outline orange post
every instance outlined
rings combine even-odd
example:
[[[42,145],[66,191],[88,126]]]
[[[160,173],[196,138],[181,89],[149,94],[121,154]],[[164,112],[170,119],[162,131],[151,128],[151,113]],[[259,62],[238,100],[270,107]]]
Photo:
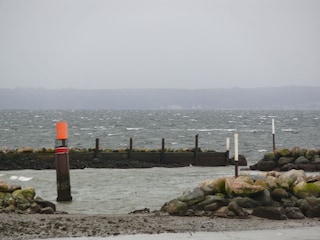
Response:
[[[67,122],[61,121],[63,122],[57,122],[56,125],[56,139],[59,140],[64,140],[68,139],[68,126]]]
[[[69,153],[67,144],[68,136],[68,127],[67,122],[57,122],[56,125],[56,136],[55,159],[56,168],[57,186],[57,201],[70,201],[72,200],[70,183],[69,162]]]

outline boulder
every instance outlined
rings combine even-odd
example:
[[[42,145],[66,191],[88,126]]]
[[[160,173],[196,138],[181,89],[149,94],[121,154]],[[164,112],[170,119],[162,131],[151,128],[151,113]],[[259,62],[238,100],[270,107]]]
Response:
[[[289,207],[293,207],[297,206],[298,198],[296,198],[296,197],[292,195],[288,198],[282,198],[281,201],[281,206],[283,206],[285,208]]]
[[[200,202],[204,200],[205,196],[203,191],[198,187],[196,187],[192,192],[190,191],[185,191],[182,196],[181,196],[177,199],[185,203],[189,206],[193,205]]]
[[[253,208],[261,205],[261,203],[256,200],[253,199],[248,197],[236,197],[232,199],[231,202],[235,202],[238,206],[242,208],[246,208],[253,209]]]
[[[39,197],[35,197],[35,188],[29,187],[22,189],[21,190],[21,186],[15,185],[9,185],[4,182],[0,182],[0,212],[13,212],[21,214],[31,214],[38,213],[51,214],[56,211],[56,207],[54,203],[44,200]]]
[[[278,189],[274,189],[271,193],[271,197],[275,200],[277,201],[281,201],[281,199],[286,198],[290,197],[289,196],[288,192],[285,189],[281,188],[276,188]]]
[[[291,155],[291,151],[289,149],[285,148],[281,149],[276,149],[275,151],[275,155],[279,157],[289,157]]]
[[[305,217],[301,209],[297,207],[288,207],[285,209],[286,215],[289,219],[304,219]]]
[[[268,152],[264,154],[264,156],[262,160],[265,161],[275,161],[276,159],[274,152]]]
[[[35,199],[34,197],[34,202],[41,206],[42,208],[46,208],[49,207],[55,211],[56,211],[56,205],[53,203],[49,201],[44,200],[41,198],[40,197],[36,197]]]
[[[243,209],[243,208],[238,205],[236,201],[233,200],[229,203],[228,208],[229,210],[233,212],[235,216],[237,216],[241,218],[247,218],[249,214],[248,213],[248,212]]]
[[[41,214],[54,214],[54,209],[53,209],[50,207],[44,207],[46,208],[41,208],[40,211]]]
[[[289,171],[295,169],[299,169],[299,168],[296,164],[292,163],[289,163],[285,164],[283,166],[279,166],[279,170],[282,171]]]
[[[266,189],[264,191],[253,197],[253,199],[259,203],[264,206],[270,206],[272,205],[272,201],[270,191]]]
[[[203,206],[204,208],[208,205],[212,205],[210,204],[215,203],[220,206],[220,207],[228,204],[228,202],[223,194],[219,193],[221,194],[211,195],[209,195],[205,196],[204,200],[203,201],[198,203],[198,205]]]
[[[259,161],[257,166],[258,170],[263,171],[270,171],[274,170],[277,166],[277,163],[274,161]]]
[[[320,196],[320,182],[308,183],[306,181],[302,181],[300,182],[294,186],[292,190],[294,195],[300,198],[316,197]]]
[[[7,192],[8,188],[8,184],[2,181],[0,181],[0,192]]]
[[[307,164],[311,161],[310,160],[303,156],[301,156],[297,158],[294,162],[296,164]]]
[[[278,187],[277,180],[277,178],[273,176],[267,176],[265,180],[266,186],[267,189],[272,190]]]
[[[310,160],[312,160],[312,158],[316,155],[316,151],[314,150],[307,150],[305,154],[305,157]]]
[[[226,178],[222,177],[224,178],[212,179],[208,179],[202,182],[198,185],[198,189],[199,187],[205,194],[206,195],[218,193],[223,193],[225,188],[225,182]]]
[[[316,164],[320,164],[320,157],[316,157],[318,158],[314,158],[313,162]]]
[[[287,218],[284,208],[280,207],[262,206],[260,206],[253,209],[252,215],[259,217],[275,220],[286,220]]]
[[[29,187],[24,189],[18,190],[17,190],[12,193],[13,197],[18,198],[24,198],[29,200],[33,200],[35,196],[35,189],[31,187]]]
[[[230,210],[229,210],[228,206],[224,206],[220,208],[216,211],[215,210],[214,216],[225,218],[234,218],[235,216],[235,214]]]
[[[307,217],[312,218],[316,217],[320,217],[320,204],[316,204],[318,205],[312,206],[307,210],[305,214],[306,214]]]
[[[206,211],[210,211],[213,212],[220,208],[221,206],[221,204],[217,202],[214,202],[210,204],[204,206],[204,210]]]
[[[294,162],[294,158],[292,157],[280,157],[278,160],[278,165],[284,165],[289,163],[293,163]]]
[[[17,185],[10,185],[5,182],[1,181],[0,182],[0,192],[9,192],[11,193],[15,191],[16,190],[21,189],[21,186]]]
[[[289,171],[284,173],[279,176],[279,180],[282,181],[287,182],[290,188],[293,185],[295,185],[300,182],[306,180],[306,175],[304,171],[302,170],[291,170]]]
[[[162,209],[170,214],[175,215],[184,215],[185,213],[188,209],[188,205],[184,202],[181,201],[177,199],[173,199],[175,200],[172,200],[168,203],[163,206]]]
[[[251,196],[261,192],[265,189],[263,186],[259,185],[254,185],[254,183],[250,177],[246,176],[240,176],[236,178],[227,178],[225,184],[225,190],[228,196]]]

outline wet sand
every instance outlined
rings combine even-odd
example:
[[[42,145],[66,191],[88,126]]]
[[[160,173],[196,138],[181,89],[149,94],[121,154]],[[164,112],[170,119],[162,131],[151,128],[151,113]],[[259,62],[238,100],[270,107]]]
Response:
[[[184,233],[190,234],[197,232],[228,232],[241,231],[264,230],[290,229],[295,230],[300,228],[317,227],[319,230],[320,222],[319,218],[296,220],[286,220],[280,221],[270,220],[254,217],[247,219],[231,219],[203,217],[186,217],[170,216],[166,214],[158,213],[134,214],[112,215],[87,215],[65,214],[44,215],[36,214],[30,215],[8,214],[0,213],[0,239],[4,240],[21,239],[51,238],[80,237],[94,237],[121,236],[136,234]]]

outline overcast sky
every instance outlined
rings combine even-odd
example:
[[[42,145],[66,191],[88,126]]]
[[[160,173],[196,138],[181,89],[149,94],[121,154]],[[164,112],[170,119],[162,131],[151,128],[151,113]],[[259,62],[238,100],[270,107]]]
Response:
[[[288,86],[320,86],[320,0],[100,0],[20,0],[0,0],[0,88],[28,87],[98,89],[129,88],[186,88],[191,89],[214,88]]]

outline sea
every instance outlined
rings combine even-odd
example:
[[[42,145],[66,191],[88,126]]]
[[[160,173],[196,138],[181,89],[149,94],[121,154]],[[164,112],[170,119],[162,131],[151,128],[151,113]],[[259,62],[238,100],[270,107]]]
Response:
[[[309,149],[318,149],[320,144],[320,110],[174,110],[0,110],[0,149],[5,152],[9,149],[31,148],[35,149],[48,148],[54,148],[56,134],[55,126],[57,121],[68,121],[68,146],[74,148],[95,148],[95,140],[99,137],[100,149],[125,149],[129,147],[129,139],[133,138],[133,148],[140,149],[160,149],[163,137],[166,149],[190,149],[195,147],[195,136],[198,135],[198,146],[203,150],[226,151],[226,139],[230,138],[230,157],[234,155],[234,134],[239,133],[239,153],[245,156],[250,166],[260,160],[266,152],[273,150],[272,118],[275,123],[275,145],[279,148],[291,148],[296,146]],[[57,204],[57,210],[78,214],[121,214],[145,208],[152,210],[159,210],[164,203],[179,196],[186,190],[191,190],[204,180],[217,177],[234,175],[234,166],[218,167],[201,167],[190,166],[181,168],[118,169],[86,169],[70,170],[72,202],[56,202],[57,195],[55,170],[20,170],[4,171],[0,169],[0,180],[13,184],[17,184],[23,187],[31,186],[36,189],[36,195]]]

